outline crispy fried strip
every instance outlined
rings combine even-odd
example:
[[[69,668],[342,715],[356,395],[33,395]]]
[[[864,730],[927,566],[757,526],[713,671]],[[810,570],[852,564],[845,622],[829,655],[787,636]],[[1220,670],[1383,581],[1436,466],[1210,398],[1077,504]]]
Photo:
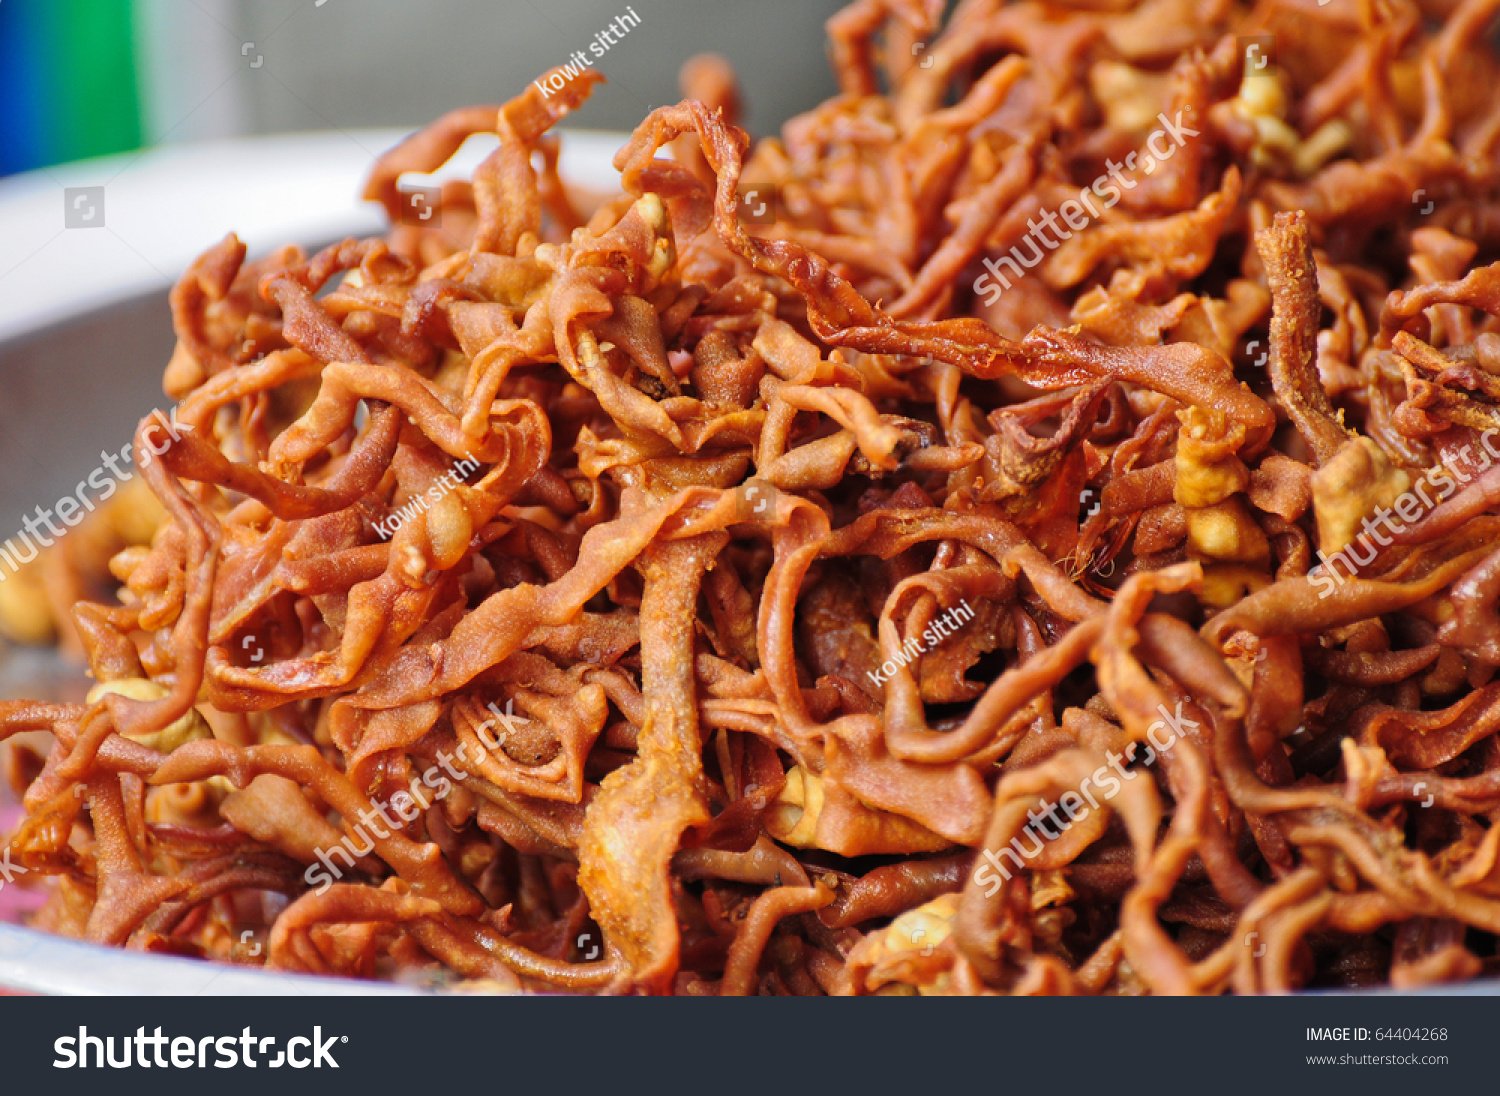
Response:
[[[1305,212],[1276,213],[1273,225],[1256,233],[1255,243],[1265,270],[1273,304],[1270,334],[1270,374],[1277,396],[1307,443],[1318,465],[1325,464],[1350,437],[1333,413],[1315,367],[1317,332],[1321,306],[1318,296],[1317,275]]]

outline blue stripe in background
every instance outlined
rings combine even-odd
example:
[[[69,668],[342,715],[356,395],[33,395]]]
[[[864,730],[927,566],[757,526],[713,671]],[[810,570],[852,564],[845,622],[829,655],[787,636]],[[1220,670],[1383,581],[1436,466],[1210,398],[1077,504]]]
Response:
[[[45,56],[42,7],[34,4],[0,2],[0,176],[41,166],[49,162],[51,150],[47,132],[48,107],[45,101],[44,73],[49,60]]]

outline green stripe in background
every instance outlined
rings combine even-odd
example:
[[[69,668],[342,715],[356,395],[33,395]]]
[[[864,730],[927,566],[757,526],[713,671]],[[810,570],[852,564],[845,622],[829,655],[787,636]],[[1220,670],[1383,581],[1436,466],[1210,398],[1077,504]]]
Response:
[[[57,163],[131,150],[141,146],[142,128],[134,46],[132,0],[17,0],[39,8],[38,43],[45,62],[40,77],[44,87],[45,126],[48,160]]]

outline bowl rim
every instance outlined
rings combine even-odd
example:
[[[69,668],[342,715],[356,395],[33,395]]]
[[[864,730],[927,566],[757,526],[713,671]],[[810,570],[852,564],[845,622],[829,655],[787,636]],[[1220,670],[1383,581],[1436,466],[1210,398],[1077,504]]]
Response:
[[[199,254],[234,230],[256,257],[286,243],[377,235],[387,230],[385,211],[360,196],[375,160],[415,131],[396,127],[262,135],[204,142],[162,145],[134,152],[63,164],[0,178],[0,284],[0,344],[142,294],[166,292]],[[631,137],[621,131],[557,128],[562,140],[558,172],[583,190],[619,190],[612,157]],[[499,141],[494,135],[475,134],[432,176],[408,173],[413,181],[468,177]],[[78,187],[100,190],[103,215],[97,226],[65,227],[65,205]]]
[[[81,941],[22,926],[0,922],[0,988],[14,992],[59,996],[426,996],[434,990],[395,982],[351,979],[343,977],[276,972],[221,962],[125,950]]]

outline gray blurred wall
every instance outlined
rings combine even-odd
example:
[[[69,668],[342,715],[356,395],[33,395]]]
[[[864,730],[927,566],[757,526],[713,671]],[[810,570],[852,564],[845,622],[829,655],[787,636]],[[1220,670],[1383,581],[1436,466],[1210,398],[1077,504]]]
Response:
[[[146,104],[148,139],[169,142],[271,132],[419,125],[456,106],[511,98],[549,67],[564,63],[628,8],[626,0],[328,0],[187,0],[138,0],[137,38],[148,61]],[[823,22],[844,0],[627,0],[642,21],[593,62],[608,80],[567,124],[579,128],[630,130],[649,109],[680,100],[676,75],[681,63],[698,52],[717,51],[732,61],[740,78],[748,128],[757,135],[775,132],[786,119],[833,94],[837,88],[828,68]]]

